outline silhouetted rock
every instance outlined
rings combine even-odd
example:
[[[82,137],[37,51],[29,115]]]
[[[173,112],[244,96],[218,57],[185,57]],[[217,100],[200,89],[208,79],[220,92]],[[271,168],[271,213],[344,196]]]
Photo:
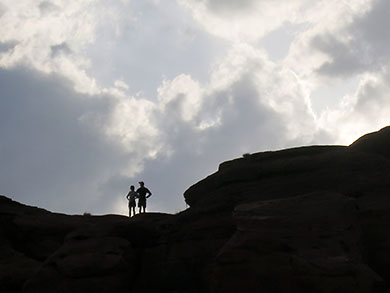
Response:
[[[353,143],[350,147],[356,150],[365,152],[375,154],[381,155],[389,159],[390,159],[390,126],[385,128],[384,128],[377,132],[372,133],[365,135]]]
[[[383,285],[383,279],[362,262],[360,243],[360,231],[357,219],[357,206],[354,200],[339,194],[321,193],[316,193],[285,199],[263,201],[237,206],[234,212],[234,217],[237,224],[237,231],[217,255],[213,279],[213,292],[235,292],[240,287],[242,292],[372,292]]]
[[[218,171],[192,186],[185,192],[184,197],[190,208],[176,215],[148,213],[131,218],[113,215],[101,216],[74,216],[52,213],[42,209],[25,206],[0,195],[0,292],[217,292],[389,292],[390,275],[390,127],[364,136],[350,146],[313,146],[253,154],[220,164]]]

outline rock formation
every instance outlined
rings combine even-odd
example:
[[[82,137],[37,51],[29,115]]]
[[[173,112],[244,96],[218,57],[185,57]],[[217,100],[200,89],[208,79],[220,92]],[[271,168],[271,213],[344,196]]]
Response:
[[[184,197],[190,208],[176,215],[148,213],[131,218],[116,215],[96,216],[72,216],[52,213],[38,208],[23,205],[5,197],[0,197],[0,292],[182,292],[389,292],[390,270],[390,127],[364,136],[350,146],[314,146],[253,154],[220,164],[218,171],[192,186],[185,192]]]

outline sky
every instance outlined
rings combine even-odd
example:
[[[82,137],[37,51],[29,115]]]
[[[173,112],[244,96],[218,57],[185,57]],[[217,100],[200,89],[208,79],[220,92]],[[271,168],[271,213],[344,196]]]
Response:
[[[221,162],[240,157],[244,154],[307,145],[339,144],[348,145],[365,133],[375,131],[390,124],[390,17],[390,0],[158,0],[18,0],[0,0],[0,193],[20,202],[58,212],[72,214],[127,214],[126,196],[130,185],[143,181],[154,195],[148,200],[148,211],[175,213],[186,209],[183,194],[187,188],[216,171]]]

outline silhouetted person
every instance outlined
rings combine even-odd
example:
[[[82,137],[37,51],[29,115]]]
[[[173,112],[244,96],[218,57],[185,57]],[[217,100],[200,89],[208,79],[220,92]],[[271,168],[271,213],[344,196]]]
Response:
[[[138,196],[138,201],[139,213],[141,213],[143,207],[143,211],[145,214],[146,208],[146,199],[150,197],[152,194],[149,190],[149,189],[144,186],[144,182],[140,181],[142,182],[139,182],[140,186],[137,190]]]
[[[133,217],[135,214],[136,203],[136,199],[138,196],[137,191],[136,193],[134,185],[131,185],[130,188],[130,190],[126,197],[128,200],[129,213],[129,217],[131,217],[131,211],[133,211]]]

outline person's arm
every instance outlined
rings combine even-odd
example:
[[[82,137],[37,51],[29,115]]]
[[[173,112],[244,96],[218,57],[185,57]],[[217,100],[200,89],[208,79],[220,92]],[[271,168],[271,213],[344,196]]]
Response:
[[[147,197],[148,199],[152,194],[148,188],[147,191],[148,194]]]
[[[130,195],[130,191],[126,196],[127,200],[129,200]]]

